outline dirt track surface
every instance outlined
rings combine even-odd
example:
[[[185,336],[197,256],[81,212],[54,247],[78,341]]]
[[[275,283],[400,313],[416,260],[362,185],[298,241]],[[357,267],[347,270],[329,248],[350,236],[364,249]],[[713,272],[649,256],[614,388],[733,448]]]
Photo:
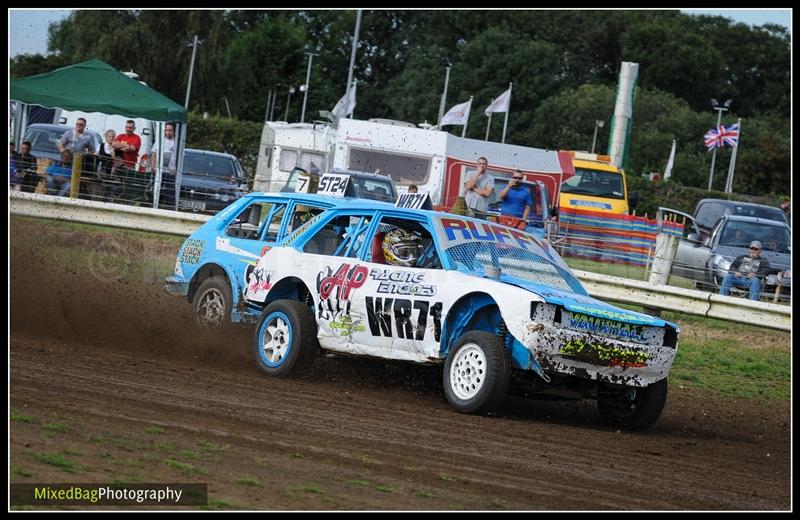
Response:
[[[106,280],[56,266],[37,251],[14,240],[14,233],[31,232],[30,225],[12,221],[11,331],[11,462],[13,482],[208,482],[211,507],[260,509],[743,510],[786,510],[790,508],[790,445],[789,404],[730,398],[671,385],[666,410],[654,427],[643,433],[618,432],[603,425],[593,403],[535,401],[512,398],[498,414],[486,418],[457,414],[444,401],[440,368],[359,359],[319,357],[311,369],[296,379],[267,379],[257,371],[250,355],[251,330],[237,327],[207,336],[192,329],[188,303],[166,295],[154,280],[124,281],[106,273]],[[152,250],[152,244],[134,243],[129,251]],[[70,234],[65,241],[95,240]]]

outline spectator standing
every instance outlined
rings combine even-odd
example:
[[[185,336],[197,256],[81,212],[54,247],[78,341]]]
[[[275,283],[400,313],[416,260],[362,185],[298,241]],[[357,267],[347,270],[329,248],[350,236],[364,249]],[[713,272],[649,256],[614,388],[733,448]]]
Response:
[[[410,184],[407,191],[408,193],[412,193],[414,194],[418,193],[418,188],[416,185],[412,184]]]
[[[502,202],[500,208],[501,218],[499,223],[521,229],[525,228],[533,201],[531,196],[530,189],[523,184],[524,179],[524,175],[521,170],[515,170],[510,181],[503,190],[500,191],[498,195]]]
[[[84,153],[93,154],[94,150],[91,136],[85,132],[86,122],[85,118],[78,118],[75,125],[75,128],[64,133],[58,143],[59,152],[63,152],[67,150],[73,153]]]
[[[135,132],[135,122],[132,120],[127,120],[125,127],[125,133],[116,136],[112,144],[113,148],[122,153],[123,166],[119,170],[125,182],[125,190],[123,197],[127,200],[135,200],[143,198],[146,179],[144,175],[139,175],[135,170],[139,151],[141,147],[141,139]]]
[[[756,301],[760,298],[762,280],[768,273],[770,268],[768,260],[761,258],[762,245],[760,241],[755,240],[750,243],[750,254],[737,257],[730,266],[729,271],[724,278],[720,291],[720,295],[730,295],[730,290],[733,286],[749,288],[749,299]]]
[[[167,205],[174,205],[176,172],[175,141],[175,128],[174,123],[169,122],[164,125],[164,136],[160,145],[159,140],[156,141],[151,151],[150,159],[151,165],[151,170],[155,171],[157,163],[158,157],[161,156],[162,180],[160,194],[160,203]]]
[[[21,172],[22,178],[22,191],[32,193],[34,192],[41,179],[37,169],[37,158],[31,154],[31,143],[25,140],[20,147],[20,153],[18,154],[16,166],[18,172]]]
[[[72,154],[67,150],[61,151],[61,161],[50,165],[46,170],[48,190],[48,193],[53,193],[58,190],[57,196],[64,196],[70,193],[72,170]]]
[[[791,211],[790,200],[787,196],[780,205],[780,207],[784,212],[788,221],[791,222]]]
[[[465,202],[469,210],[471,216],[485,218],[488,208],[490,198],[494,189],[494,179],[491,175],[487,173],[488,161],[487,157],[479,157],[477,164],[477,169],[475,174],[465,182]]]

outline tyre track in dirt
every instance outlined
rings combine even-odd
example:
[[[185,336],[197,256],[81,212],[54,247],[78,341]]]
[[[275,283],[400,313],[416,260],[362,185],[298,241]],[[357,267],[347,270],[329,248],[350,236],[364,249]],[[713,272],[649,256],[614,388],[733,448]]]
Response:
[[[12,400],[22,402],[29,393],[79,414],[89,411],[111,420],[137,418],[175,428],[216,432],[235,444],[237,440],[263,446],[279,438],[278,449],[308,449],[346,461],[357,461],[366,453],[384,472],[401,477],[436,479],[445,474],[468,480],[490,496],[532,495],[539,507],[587,509],[769,509],[781,500],[773,467],[744,467],[736,460],[752,441],[751,434],[740,431],[723,434],[706,430],[706,440],[697,441],[698,429],[688,435],[669,431],[675,418],[665,417],[667,425],[647,434],[618,433],[604,429],[596,417],[578,426],[540,423],[525,409],[536,405],[517,399],[497,417],[471,417],[452,412],[435,396],[407,398],[407,389],[348,389],[345,382],[265,379],[247,365],[216,370],[217,360],[194,359],[151,360],[104,348],[60,344],[47,347],[50,355],[42,357],[37,338],[12,342]],[[559,408],[577,407],[591,416],[593,408],[570,402]],[[320,359],[321,363],[336,371],[339,359]],[[773,491],[766,495],[750,496],[750,491],[763,487]],[[690,451],[682,443],[695,442]]]

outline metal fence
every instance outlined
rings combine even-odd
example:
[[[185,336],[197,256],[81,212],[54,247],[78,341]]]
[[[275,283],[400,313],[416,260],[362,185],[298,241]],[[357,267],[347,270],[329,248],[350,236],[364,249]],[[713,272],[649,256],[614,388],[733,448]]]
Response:
[[[597,273],[579,269],[572,269],[592,296],[654,309],[673,311],[716,318],[787,331],[791,330],[791,310],[789,306],[750,301],[744,298],[725,296],[683,288]],[[11,214],[78,222],[187,236],[208,220],[209,216],[85,200],[73,200],[68,198],[26,193],[13,192],[9,194]]]

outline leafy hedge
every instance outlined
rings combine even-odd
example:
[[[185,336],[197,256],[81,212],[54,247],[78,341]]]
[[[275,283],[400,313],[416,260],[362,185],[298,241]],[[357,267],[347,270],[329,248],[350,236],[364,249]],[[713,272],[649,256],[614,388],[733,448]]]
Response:
[[[255,174],[261,135],[263,124],[214,116],[203,117],[200,113],[189,112],[188,121],[187,147],[192,148],[233,154],[238,158],[248,178],[252,180]]]
[[[635,209],[636,215],[647,215],[651,218],[655,218],[659,207],[666,207],[679,210],[692,215],[699,200],[706,198],[715,198],[757,203],[772,206],[778,206],[782,200],[783,196],[775,195],[755,196],[736,193],[728,194],[723,192],[684,186],[670,182],[660,182],[655,184],[647,178],[631,176],[627,178],[628,193],[639,192],[639,202]]]

